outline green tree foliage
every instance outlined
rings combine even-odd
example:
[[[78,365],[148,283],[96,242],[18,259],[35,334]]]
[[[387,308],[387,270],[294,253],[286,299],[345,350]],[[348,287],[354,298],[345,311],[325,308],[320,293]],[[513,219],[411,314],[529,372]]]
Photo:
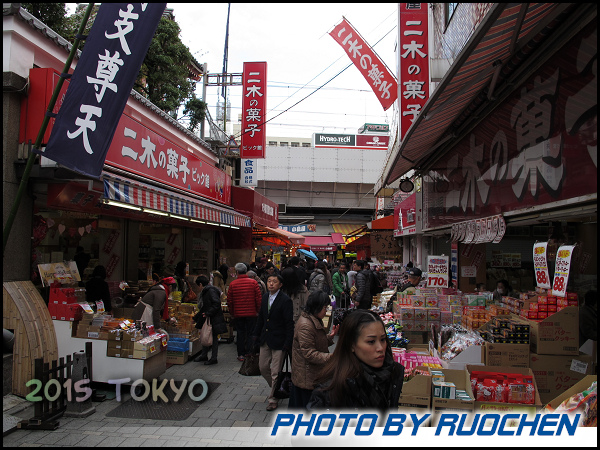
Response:
[[[67,25],[66,16],[66,3],[22,3],[21,7],[25,9],[35,17],[40,20],[51,29],[60,35],[62,35]]]
[[[163,17],[158,26],[146,56],[142,64],[138,78],[135,83],[134,88],[162,110],[174,114],[182,104],[186,103],[184,113],[190,120],[189,128],[193,131],[204,118],[206,104],[194,95],[195,82],[189,79],[189,68],[192,64],[193,58],[187,46],[182,43],[179,35],[181,30],[175,21]]]
[[[196,97],[195,92],[195,82],[190,79],[189,67],[194,59],[187,46],[182,43],[180,37],[180,28],[174,20],[163,17],[158,26],[133,88],[162,110],[170,114],[177,119],[189,119],[188,129],[193,132],[204,119],[206,110],[206,103]],[[61,34],[69,41],[73,42],[87,8],[88,4],[82,3],[77,5],[75,13],[64,18],[65,11],[63,3],[63,14],[64,26]],[[100,5],[95,4],[83,34],[89,34]],[[184,106],[183,117],[177,117],[177,112]],[[79,45],[82,50],[85,40]]]

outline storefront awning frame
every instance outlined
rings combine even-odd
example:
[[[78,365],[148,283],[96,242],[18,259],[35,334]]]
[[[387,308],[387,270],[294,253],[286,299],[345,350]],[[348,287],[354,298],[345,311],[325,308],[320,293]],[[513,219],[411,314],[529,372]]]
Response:
[[[511,4],[494,4],[482,23],[466,44],[412,125],[406,133],[402,142],[395,142],[376,190],[388,185],[413,169],[420,175],[430,169],[436,160],[440,157],[499,105],[512,91],[518,80],[524,79],[546,60],[540,54],[549,56],[551,49],[571,38],[579,28],[570,26],[590,15],[588,22],[596,17],[595,5],[578,7],[573,4],[515,3]],[[503,86],[495,88],[500,73]]]
[[[104,198],[109,201],[119,202],[125,205],[135,205],[145,212],[151,213],[156,210],[160,213],[167,213],[173,217],[180,218],[207,224],[231,227],[251,227],[250,218],[231,210],[210,204],[183,194],[179,194],[119,175],[103,172],[102,177],[104,188]]]
[[[253,227],[257,230],[260,238],[266,238],[273,237],[281,241],[282,246],[299,246],[303,244],[305,240],[304,236],[282,230],[278,228],[277,229],[254,223]],[[260,236],[261,233],[264,236]]]

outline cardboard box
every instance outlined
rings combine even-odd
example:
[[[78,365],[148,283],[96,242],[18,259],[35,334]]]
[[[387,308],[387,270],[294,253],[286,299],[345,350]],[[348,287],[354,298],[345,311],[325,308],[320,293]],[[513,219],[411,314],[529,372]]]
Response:
[[[432,410],[432,426],[436,426],[440,415],[447,410],[452,412],[457,411],[472,412],[474,409],[474,400],[468,401],[461,399],[456,399],[436,398],[432,396],[431,400]],[[469,373],[465,370],[438,369],[433,369],[444,372],[445,382],[449,382],[454,383],[457,389],[465,391],[474,399],[469,377]]]
[[[475,345],[468,347],[451,360],[447,361],[440,358],[440,360],[444,369],[459,370],[464,370],[467,364],[478,365],[476,364],[485,365],[485,357],[486,347],[484,346]],[[439,354],[437,350],[435,350],[433,355],[439,358]]]
[[[485,347],[485,365],[490,366],[501,366],[520,367],[525,368],[529,367],[530,345],[528,344],[499,344],[486,342]]]
[[[579,312],[577,307],[571,306],[549,316],[540,322],[528,321],[530,325],[530,349],[532,353],[552,355],[579,355]]]
[[[167,349],[166,354],[166,358],[167,356],[166,362],[169,364],[185,364],[188,360],[189,355],[189,351],[180,352],[176,351],[168,351]]]
[[[542,404],[546,404],[566,390],[570,388],[587,375],[593,374],[594,370],[593,357],[582,353],[577,356],[567,355],[539,355],[531,352],[530,357],[530,367],[534,374],[537,386]]]
[[[416,414],[420,417],[429,412],[431,405],[431,376],[423,375],[415,375],[412,379],[404,383],[401,395],[399,401],[398,412],[408,415],[407,420],[404,425],[412,428],[413,424],[409,414]],[[424,423],[420,426],[430,426],[430,418]],[[419,365],[419,369],[427,370],[428,369]]]
[[[474,401],[474,411],[486,413],[513,413],[529,414],[533,415],[542,406],[534,375],[530,368],[524,368],[505,366],[487,366],[467,365],[466,368],[470,388],[470,374],[474,371],[508,373],[513,373],[530,376],[534,378],[535,396],[534,404],[522,404],[498,402],[490,402]]]
[[[597,375],[587,375],[571,387],[550,401],[544,406],[548,406],[554,410],[564,401],[568,399],[572,396],[582,392],[587,389],[591,386],[593,382],[597,382]]]

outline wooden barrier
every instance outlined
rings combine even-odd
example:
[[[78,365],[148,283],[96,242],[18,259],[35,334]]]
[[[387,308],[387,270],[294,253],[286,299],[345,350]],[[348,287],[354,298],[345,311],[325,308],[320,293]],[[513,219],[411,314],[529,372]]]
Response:
[[[36,358],[42,358],[44,362],[49,363],[57,360],[59,356],[55,331],[48,308],[40,294],[30,281],[3,282],[3,328],[13,330],[15,337],[13,353],[12,388],[11,393],[24,397],[31,392],[31,387],[26,387],[26,383],[34,377],[34,362]]]

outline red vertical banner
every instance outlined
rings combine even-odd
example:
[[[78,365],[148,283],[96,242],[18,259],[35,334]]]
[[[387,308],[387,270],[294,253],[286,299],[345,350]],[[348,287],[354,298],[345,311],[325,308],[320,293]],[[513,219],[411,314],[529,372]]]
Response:
[[[378,98],[384,110],[386,110],[397,100],[397,81],[385,64],[375,52],[345,18],[329,34],[342,46],[352,61],[365,78]]]
[[[429,70],[428,33],[428,16],[427,3],[400,3],[399,21],[400,25],[400,61],[399,74],[400,96],[400,135],[401,141],[416,118],[429,97],[429,82],[430,78]]]
[[[265,157],[266,134],[265,130],[266,114],[267,62],[245,62],[243,68],[243,91],[242,114],[242,130],[240,152],[240,157],[254,159]]]

